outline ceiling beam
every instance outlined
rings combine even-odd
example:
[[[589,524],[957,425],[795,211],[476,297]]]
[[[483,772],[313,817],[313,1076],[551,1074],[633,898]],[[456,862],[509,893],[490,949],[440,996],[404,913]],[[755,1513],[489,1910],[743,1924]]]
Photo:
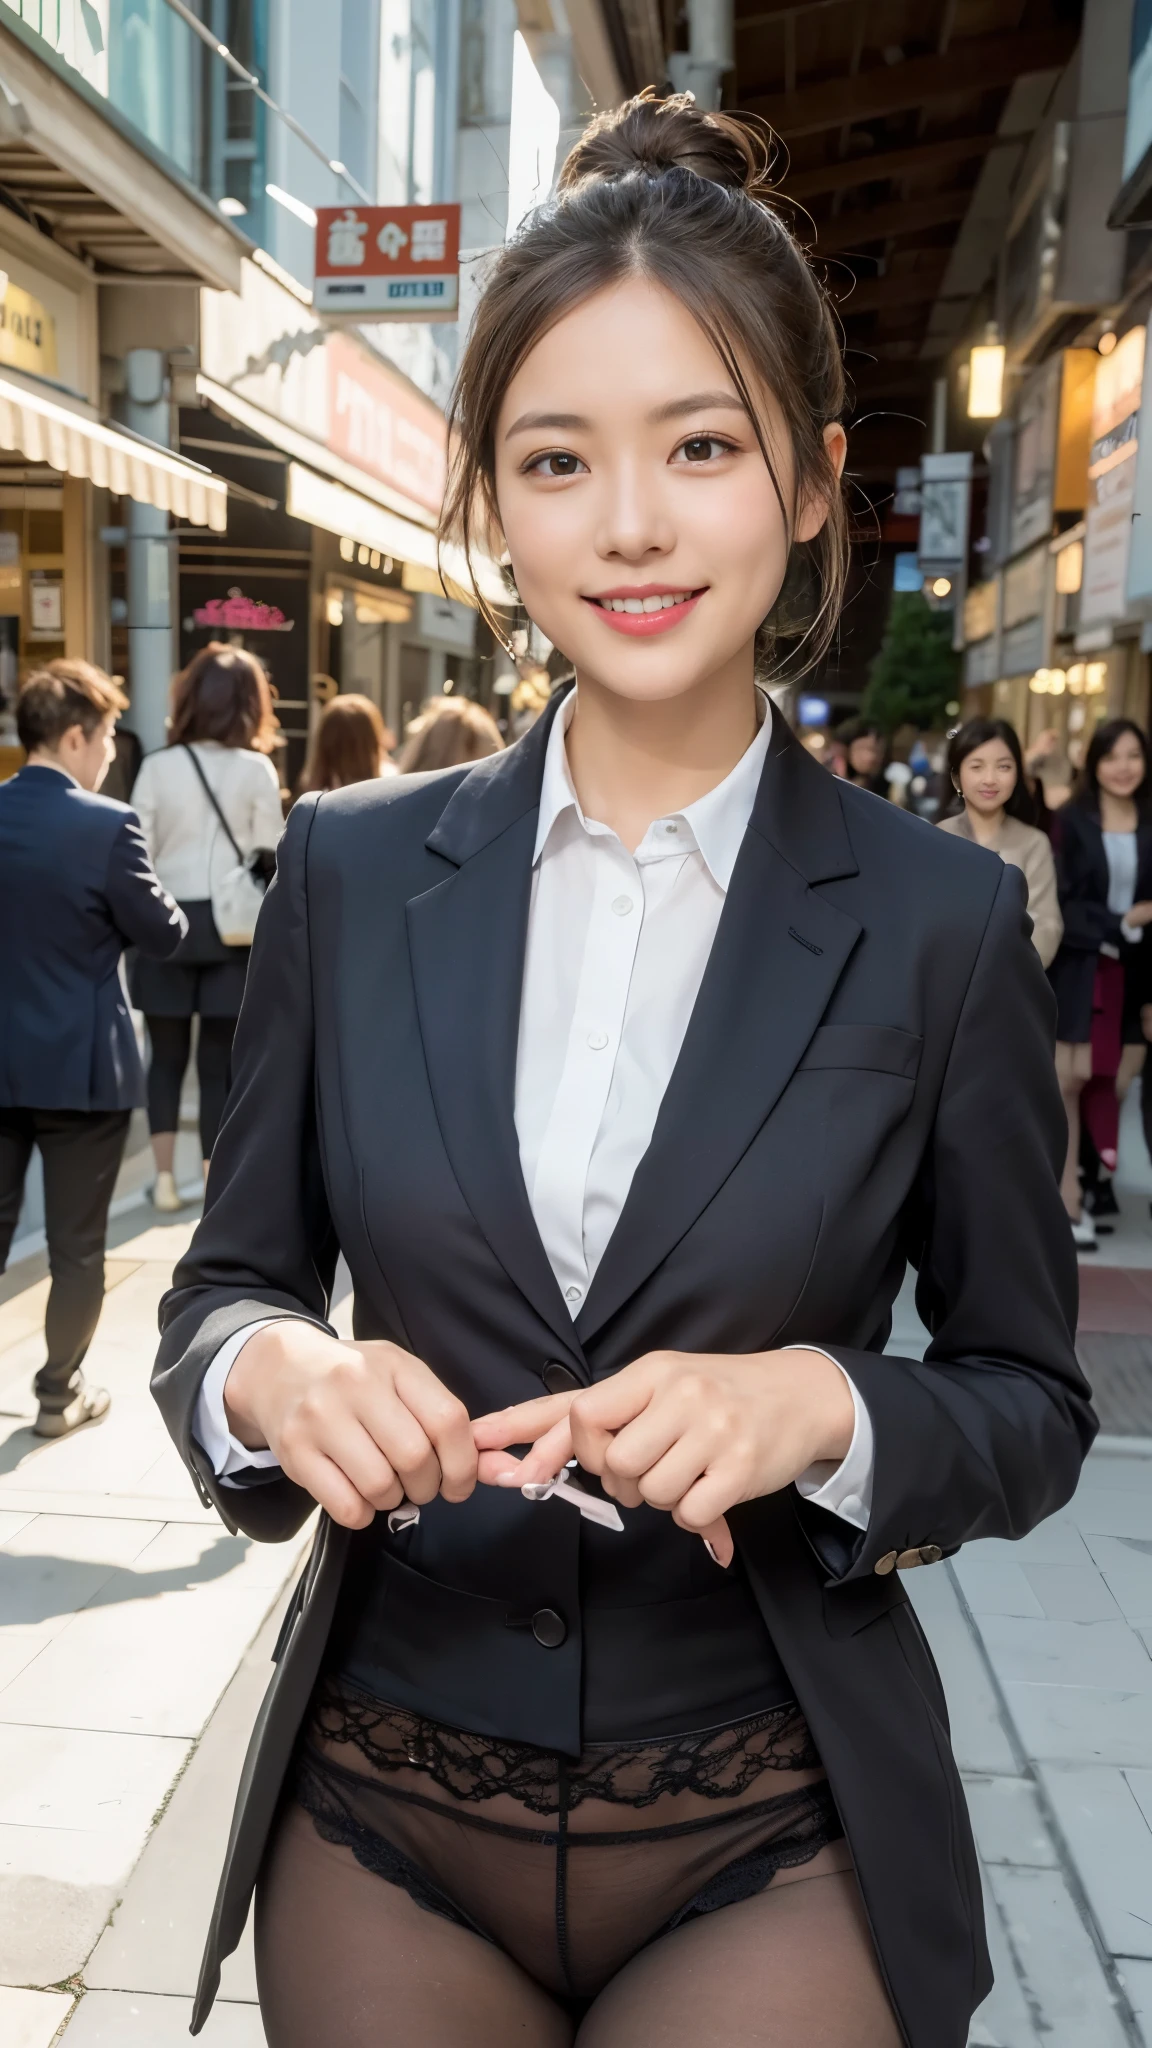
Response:
[[[923,143],[902,149],[837,161],[788,174],[780,185],[783,196],[798,200],[936,169],[942,169],[977,158],[998,147],[1020,146],[1021,138],[992,132]]]
[[[815,255],[820,256],[866,247],[875,242],[929,229],[962,220],[968,211],[972,195],[967,190],[944,193],[928,198],[844,213],[816,226]]]
[[[851,76],[840,76],[799,88],[795,93],[758,93],[754,87],[742,91],[741,102],[785,137],[807,135],[922,107],[926,102],[1011,85],[1019,76],[1061,68],[1076,48],[1077,30],[1070,26],[1041,31],[977,37],[954,43],[946,54],[909,59],[893,65],[882,64]]]
[[[931,303],[938,297],[943,276],[943,265],[861,281],[842,297],[834,292],[833,299],[840,318],[846,320],[862,314],[880,310]]]

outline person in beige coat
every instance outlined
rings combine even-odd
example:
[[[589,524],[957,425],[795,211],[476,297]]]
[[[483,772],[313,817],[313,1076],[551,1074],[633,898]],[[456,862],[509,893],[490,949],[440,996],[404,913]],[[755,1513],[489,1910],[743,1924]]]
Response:
[[[976,717],[959,728],[951,739],[948,757],[949,775],[963,806],[958,813],[940,820],[940,828],[978,843],[1022,870],[1028,887],[1028,909],[1033,925],[1033,940],[1043,966],[1047,969],[1060,946],[1063,930],[1052,850],[1046,835],[1027,821],[1029,800],[1018,736],[1010,722]]]

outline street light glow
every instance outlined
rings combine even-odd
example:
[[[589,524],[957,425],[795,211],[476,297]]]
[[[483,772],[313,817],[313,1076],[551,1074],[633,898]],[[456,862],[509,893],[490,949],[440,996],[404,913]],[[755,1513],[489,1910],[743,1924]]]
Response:
[[[1002,413],[1005,358],[1005,348],[1002,343],[996,342],[974,346],[970,352],[967,413],[970,418],[997,418]]]

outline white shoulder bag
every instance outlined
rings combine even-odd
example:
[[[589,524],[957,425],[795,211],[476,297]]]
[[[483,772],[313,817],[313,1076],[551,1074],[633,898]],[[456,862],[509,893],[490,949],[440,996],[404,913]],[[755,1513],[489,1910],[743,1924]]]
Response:
[[[209,884],[213,919],[220,939],[227,946],[247,947],[252,944],[258,915],[268,882],[275,867],[275,853],[269,849],[258,849],[245,858],[201,763],[192,746],[184,742],[184,747],[235,856],[235,863]]]

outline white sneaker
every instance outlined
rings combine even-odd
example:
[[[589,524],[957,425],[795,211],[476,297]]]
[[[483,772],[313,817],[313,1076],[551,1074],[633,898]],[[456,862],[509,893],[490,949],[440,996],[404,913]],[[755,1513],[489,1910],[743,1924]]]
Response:
[[[176,1185],[173,1173],[169,1171],[158,1171],[152,1193],[153,1206],[159,1211],[169,1213],[179,1210],[185,1205]]]
[[[1094,1251],[1097,1247],[1097,1234],[1094,1218],[1089,1212],[1083,1211],[1079,1219],[1071,1221],[1071,1229],[1074,1246],[1081,1251]]]

